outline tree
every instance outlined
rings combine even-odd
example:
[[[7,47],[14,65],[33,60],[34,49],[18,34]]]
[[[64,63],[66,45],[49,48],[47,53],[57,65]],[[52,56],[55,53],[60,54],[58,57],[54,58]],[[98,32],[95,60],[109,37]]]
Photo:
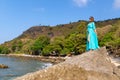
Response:
[[[86,45],[85,47],[86,43],[86,38],[85,34],[75,33],[73,34],[71,34],[69,38],[73,45],[73,52],[75,52],[75,54],[79,54],[85,52],[85,49]]]
[[[0,47],[0,54],[6,54],[10,53],[10,51],[7,47],[1,46]]]
[[[11,48],[12,52],[17,52],[21,50],[23,46],[23,42],[20,40],[16,40],[14,41],[13,42]]]
[[[41,36],[35,40],[33,44],[30,48],[30,50],[31,50],[33,55],[38,55],[42,52],[43,48],[49,44],[50,43],[50,39],[46,36]]]

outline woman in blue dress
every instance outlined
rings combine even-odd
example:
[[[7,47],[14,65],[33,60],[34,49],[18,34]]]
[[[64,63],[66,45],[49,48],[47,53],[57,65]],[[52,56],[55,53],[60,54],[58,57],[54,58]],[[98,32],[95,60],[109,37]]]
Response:
[[[98,43],[97,35],[96,28],[94,21],[94,17],[90,17],[89,19],[90,21],[88,25],[87,26],[87,42],[86,49],[87,51],[91,50],[95,50],[99,48]]]

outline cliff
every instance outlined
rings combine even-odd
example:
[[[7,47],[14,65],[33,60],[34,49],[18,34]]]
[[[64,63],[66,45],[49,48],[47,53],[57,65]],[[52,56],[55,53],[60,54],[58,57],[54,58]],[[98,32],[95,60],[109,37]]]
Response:
[[[42,70],[32,73],[27,74],[21,77],[14,79],[17,80],[120,80],[120,70],[113,64],[112,64],[105,47],[103,47],[98,50],[86,52],[80,55],[71,57],[72,58],[67,58],[66,61],[63,62],[55,65],[46,69]]]

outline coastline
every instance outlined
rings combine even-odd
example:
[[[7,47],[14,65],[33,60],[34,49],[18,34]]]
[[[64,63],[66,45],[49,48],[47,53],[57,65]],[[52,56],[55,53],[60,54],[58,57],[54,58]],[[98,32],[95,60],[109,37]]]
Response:
[[[106,49],[104,48],[99,49],[101,50],[86,52],[80,55],[71,57],[72,58],[66,58],[66,60],[65,61],[58,64],[52,66],[43,70],[38,71],[31,73],[29,73],[25,75],[15,78],[14,80],[59,80],[57,79],[62,80],[87,80],[87,79],[91,80],[95,79],[93,80],[104,80],[102,79],[109,80],[119,80],[120,78],[120,70],[114,65],[111,62],[108,55]]]
[[[27,58],[37,60],[44,62],[49,62],[53,64],[53,65],[56,64],[63,62],[67,59],[71,57],[65,56],[67,57],[63,57],[49,56],[45,56],[35,55],[21,54],[0,54],[0,56],[5,56],[12,57],[16,57]],[[111,59],[111,64],[112,62],[115,66],[120,68],[120,60],[119,61],[117,60],[118,58],[114,58],[114,57],[109,56],[110,61]],[[120,58],[119,56],[119,59],[120,59]]]
[[[8,56],[8,57],[21,57],[21,58],[29,58],[29,59],[39,60],[39,61],[48,62],[52,63],[54,65],[54,64],[58,64],[58,63],[64,62],[66,59],[71,58],[67,56],[66,57],[56,57],[56,56],[39,56],[39,55],[28,55],[28,54],[0,54],[0,56]],[[110,61],[111,60],[111,63],[113,63],[114,65],[120,68],[120,60],[119,61],[117,60],[118,58],[114,58],[114,57],[109,56]],[[120,58],[119,58],[120,59]]]
[[[41,61],[45,62],[49,62],[53,64],[57,64],[62,62],[66,60],[67,57],[58,57],[54,56],[56,57],[52,56],[41,56],[37,55],[36,57],[36,55],[32,55],[22,54],[0,54],[0,56],[5,56],[12,57],[16,57],[27,58]]]

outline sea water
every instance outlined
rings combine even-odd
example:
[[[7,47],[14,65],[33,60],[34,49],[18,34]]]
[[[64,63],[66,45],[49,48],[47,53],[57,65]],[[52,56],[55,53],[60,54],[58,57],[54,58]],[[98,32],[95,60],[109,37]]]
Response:
[[[0,80],[12,80],[17,77],[24,75],[27,73],[38,71],[38,70],[43,69],[47,67],[53,65],[51,63],[47,63],[32,59],[23,57],[12,57],[4,56],[0,56],[0,64],[4,64],[10,67],[7,69],[0,69]]]

